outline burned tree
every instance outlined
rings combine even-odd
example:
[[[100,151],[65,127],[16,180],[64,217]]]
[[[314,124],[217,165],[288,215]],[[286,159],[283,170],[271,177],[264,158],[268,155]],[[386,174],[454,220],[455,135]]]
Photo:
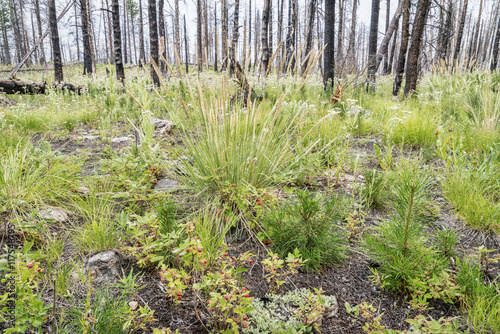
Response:
[[[49,16],[49,22],[51,34],[52,45],[52,49],[54,65],[55,81],[58,82],[63,82],[63,74],[62,65],[60,44],[59,37],[56,12],[55,0],[48,0]]]
[[[416,12],[411,39],[411,43],[408,55],[408,62],[406,72],[406,80],[404,94],[406,96],[416,90],[418,75],[418,61],[421,49],[422,36],[424,31],[425,25],[431,2],[431,0],[419,0],[417,7]]]
[[[324,86],[325,90],[330,85],[333,89],[334,82],[335,57],[334,59],[335,46],[335,0],[325,0],[325,20],[324,39],[324,43],[326,46],[324,52],[324,77],[323,75]]]
[[[119,4],[119,0],[112,0],[112,11],[114,43],[114,54],[116,71],[117,79],[123,83],[124,83],[125,78],[123,62],[122,58],[121,43],[120,17]]]
[[[379,14],[380,6],[380,0],[372,0],[371,20],[368,51],[367,86],[367,91],[373,91],[375,88],[376,64],[376,60],[378,33]]]

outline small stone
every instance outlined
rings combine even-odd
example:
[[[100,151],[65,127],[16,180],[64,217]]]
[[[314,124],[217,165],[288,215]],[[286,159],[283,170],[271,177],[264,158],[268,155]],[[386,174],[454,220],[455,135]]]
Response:
[[[131,310],[136,310],[139,304],[137,301],[132,301],[128,303],[129,306]]]
[[[90,189],[84,186],[82,186],[78,188],[78,192],[83,195],[86,195],[90,193]]]
[[[155,126],[155,130],[157,130],[161,136],[167,132],[170,132],[174,125],[173,122],[156,118],[151,118],[149,122]]]
[[[165,179],[158,180],[157,184],[156,184],[154,189],[158,191],[173,191],[178,189],[178,184],[176,181],[169,179],[165,178]]]
[[[66,212],[61,209],[53,208],[48,208],[50,209],[46,209],[39,211],[39,215],[42,219],[47,220],[54,220],[61,223],[65,222],[68,220],[68,216]]]
[[[116,251],[112,250],[113,251],[108,251],[99,253],[95,255],[88,259],[85,266],[89,271],[93,271],[95,274],[95,283],[101,283],[112,280],[119,277],[120,271],[119,269],[121,264],[122,258],[120,254]]]
[[[80,136],[75,136],[74,138],[75,140],[92,141],[98,139],[99,137],[95,135],[84,135]]]
[[[129,142],[132,139],[128,137],[119,137],[117,138],[113,138],[111,139],[111,143],[114,143],[121,144]]]

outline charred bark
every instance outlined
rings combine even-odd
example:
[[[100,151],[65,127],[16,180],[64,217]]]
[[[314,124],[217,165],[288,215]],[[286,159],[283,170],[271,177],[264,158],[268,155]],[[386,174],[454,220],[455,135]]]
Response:
[[[124,83],[125,77],[123,62],[122,58],[121,41],[120,19],[119,0],[112,0],[112,11],[114,42],[114,53],[116,72],[117,78],[120,82]]]
[[[262,23],[261,36],[262,54],[261,59],[262,69],[265,77],[267,74],[267,69],[269,64],[270,52],[268,44],[269,18],[270,6],[271,0],[264,0],[264,6],[262,14]]]
[[[404,94],[406,96],[416,90],[418,75],[418,61],[421,49],[421,45],[422,37],[431,2],[430,0],[419,0],[417,7],[415,21],[414,21],[410,47],[408,55],[408,62],[406,72],[406,80]]]
[[[323,78],[325,91],[329,87],[333,88],[334,82],[335,58],[334,59],[335,45],[335,0],[325,0],[325,22],[324,43],[326,46],[324,52],[324,74]]]
[[[402,27],[402,31],[401,44],[399,53],[398,60],[396,67],[395,80],[393,86],[393,98],[397,98],[402,82],[406,62],[406,58],[409,40],[410,11],[411,4],[411,0],[403,0],[404,2],[403,14]]]
[[[159,65],[159,57],[158,34],[157,14],[156,9],[156,0],[149,0],[148,3],[149,30],[150,40],[150,46],[151,68],[151,75],[154,85],[158,87],[160,86],[160,81],[159,76],[155,68],[155,65]]]
[[[369,43],[368,56],[368,60],[367,75],[368,73],[367,82],[367,91],[371,91],[375,90],[376,70],[377,72],[376,63],[377,44],[378,36],[379,10],[380,10],[380,0],[372,0],[371,21],[370,28]]]
[[[305,56],[307,57],[304,62],[304,67],[303,65],[302,74],[306,70],[310,61],[310,57],[311,57],[310,53],[312,48],[313,41],[312,40],[314,21],[316,15],[315,11],[316,13],[317,0],[311,0],[309,4],[307,29],[306,42]]]
[[[49,14],[49,23],[51,32],[52,48],[54,66],[55,82],[63,82],[63,75],[60,44],[59,38],[56,12],[55,4],[55,0],[48,0]]]

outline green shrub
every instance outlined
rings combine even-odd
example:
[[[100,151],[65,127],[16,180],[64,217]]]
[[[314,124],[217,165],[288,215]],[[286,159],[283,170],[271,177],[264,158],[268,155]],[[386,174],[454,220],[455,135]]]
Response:
[[[402,161],[398,167],[391,181],[392,200],[389,205],[395,209],[389,218],[373,228],[373,233],[365,233],[365,245],[371,259],[380,265],[379,270],[373,270],[377,278],[383,286],[390,290],[407,292],[411,279],[417,279],[423,276],[425,271],[431,274],[438,272],[446,266],[446,262],[438,256],[434,248],[429,245],[429,239],[418,216],[418,208],[425,204],[428,194],[428,190],[433,180],[426,171],[419,170],[419,161]]]
[[[272,248],[283,258],[297,249],[306,261],[305,267],[310,270],[319,270],[322,266],[331,265],[345,258],[346,244],[346,239],[339,225],[345,204],[343,198],[339,195],[333,195],[329,198],[311,193],[305,190],[298,190],[295,198],[268,213],[263,219],[263,225],[270,240]]]

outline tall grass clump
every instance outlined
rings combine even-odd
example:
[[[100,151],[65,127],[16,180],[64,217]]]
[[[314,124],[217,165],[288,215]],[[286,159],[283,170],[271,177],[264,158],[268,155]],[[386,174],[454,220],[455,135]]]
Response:
[[[258,188],[267,186],[279,178],[283,179],[297,171],[299,164],[312,149],[316,142],[304,146],[302,136],[294,135],[298,130],[305,114],[301,108],[292,112],[281,106],[282,98],[273,106],[272,110],[265,110],[254,105],[249,109],[237,104],[226,110],[224,98],[216,100],[212,105],[207,106],[208,102],[201,95],[202,115],[202,121],[195,134],[188,134],[186,129],[185,143],[190,159],[184,161],[184,166],[187,172],[186,181],[197,190],[202,191],[215,192],[222,186],[234,185],[243,186],[249,185]]]
[[[10,212],[14,212],[37,205],[48,204],[58,204],[62,201],[69,198],[73,187],[72,182],[75,181],[77,174],[80,170],[81,162],[77,161],[74,157],[67,157],[54,154],[51,150],[49,145],[34,146],[28,141],[21,141],[13,148],[1,156],[0,167],[0,207]]]
[[[450,148],[444,144],[438,152],[445,163],[445,176],[442,181],[443,192],[446,197],[454,207],[458,216],[465,220],[467,224],[474,228],[484,230],[500,230],[499,222],[500,220],[500,182],[498,175],[500,172],[500,145],[495,145],[491,147],[489,152],[477,152],[470,154],[463,152],[460,145]]]
[[[390,181],[390,186],[392,198],[389,205],[395,209],[388,219],[382,222],[373,229],[373,233],[366,233],[365,238],[365,246],[372,261],[380,266],[379,270],[374,270],[375,274],[380,274],[381,285],[389,290],[407,292],[411,281],[422,277],[426,271],[432,273],[440,271],[446,264],[437,254],[434,248],[429,245],[429,237],[425,231],[418,214],[419,209],[425,205],[429,189],[433,181],[428,172],[419,169],[419,161],[401,161]]]
[[[464,295],[463,304],[468,325],[473,329],[475,333],[482,334],[498,333],[500,330],[500,288],[497,283],[493,282],[485,283],[484,273],[479,263],[469,258],[462,259],[464,260],[457,259],[458,274],[457,275],[458,282]]]

